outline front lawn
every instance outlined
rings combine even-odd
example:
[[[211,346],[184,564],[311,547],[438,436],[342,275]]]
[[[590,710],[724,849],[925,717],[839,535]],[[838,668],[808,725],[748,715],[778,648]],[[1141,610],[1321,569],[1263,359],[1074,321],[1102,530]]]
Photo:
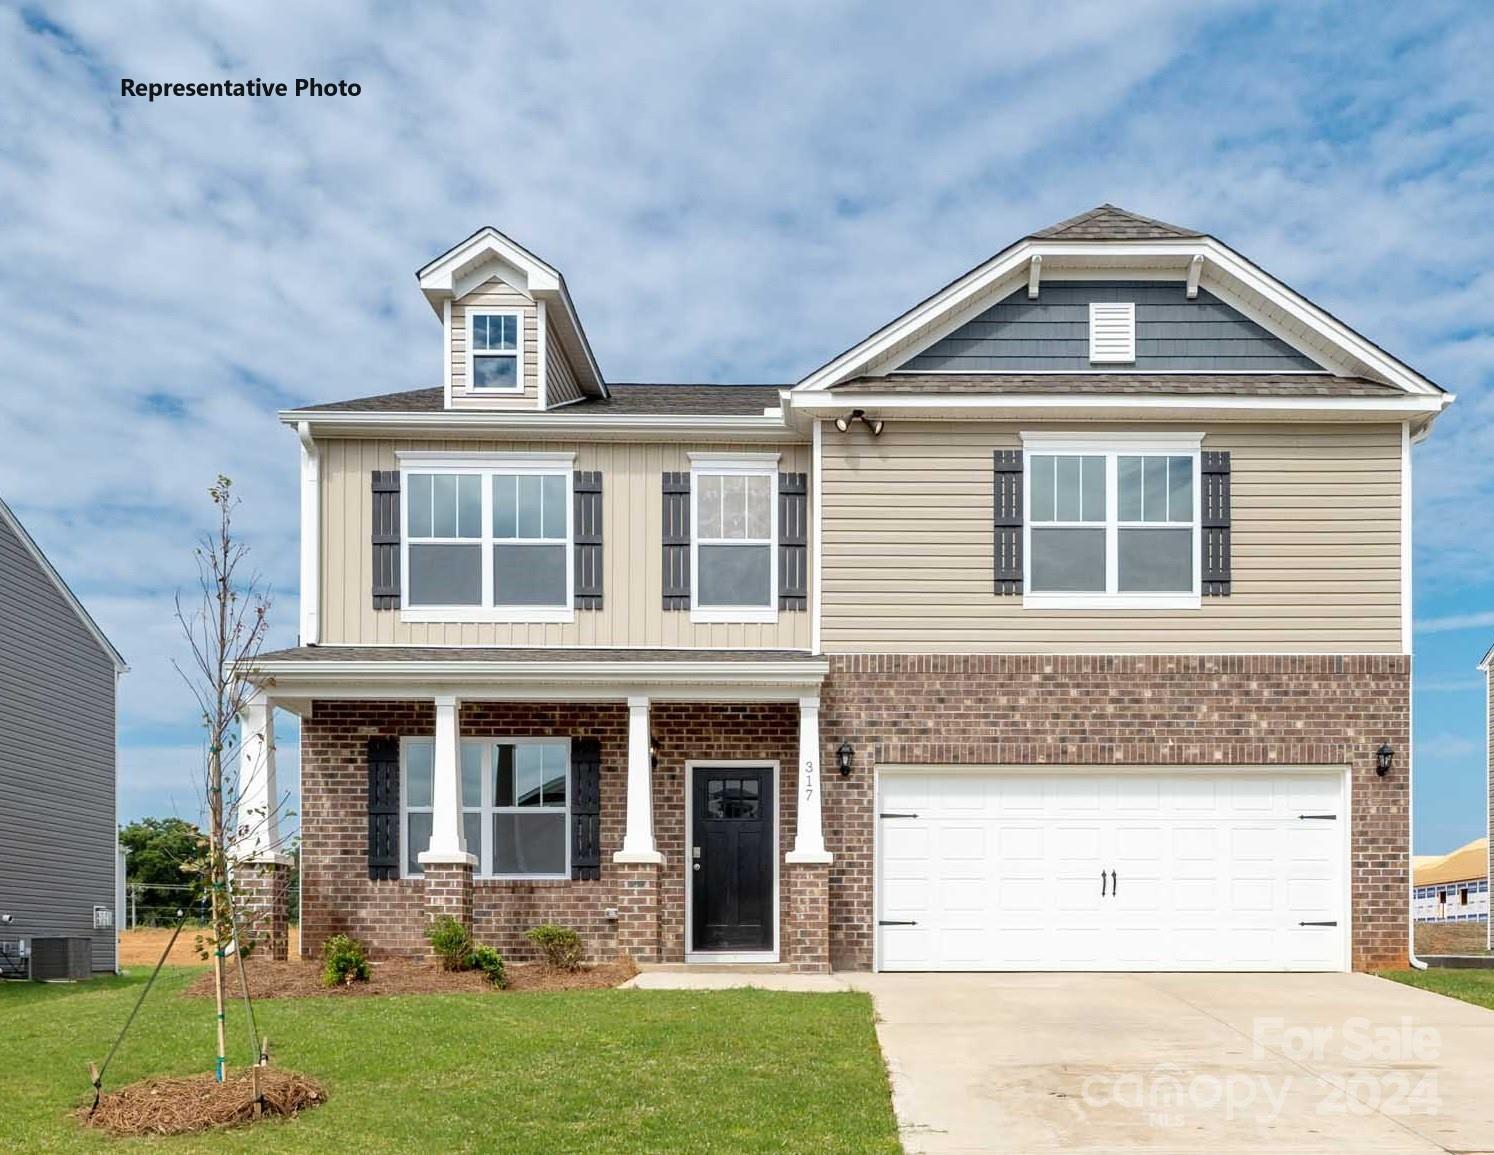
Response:
[[[1494,1009],[1494,970],[1482,970],[1443,968],[1431,968],[1424,970],[1411,969],[1381,972],[1381,977],[1462,1000],[1489,1009]]]
[[[315,1077],[328,1089],[330,1101],[300,1117],[207,1136],[120,1141],[82,1130],[66,1113],[88,1099],[86,1063],[101,1060],[144,981],[143,975],[70,986],[0,984],[5,1061],[0,1069],[0,1150],[32,1153],[115,1150],[132,1152],[382,1152],[647,1153],[900,1152],[869,997],[861,994],[790,994],[749,990],[706,992],[599,991],[273,1000],[256,1004],[256,1016],[277,1063]],[[106,1077],[106,1089],[150,1075],[187,1074],[211,1069],[212,1003],[178,997],[194,970],[165,971]],[[242,1018],[231,1017],[231,1049],[239,1062],[247,1049]]]

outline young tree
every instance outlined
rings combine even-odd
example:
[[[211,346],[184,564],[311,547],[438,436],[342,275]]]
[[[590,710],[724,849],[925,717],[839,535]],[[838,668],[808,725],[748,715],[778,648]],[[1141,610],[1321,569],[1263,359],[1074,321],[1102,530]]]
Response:
[[[205,732],[204,799],[208,827],[205,852],[199,867],[210,897],[210,918],[206,944],[212,955],[216,1006],[216,1078],[222,1082],[226,1067],[224,957],[236,938],[230,871],[236,846],[255,834],[268,815],[241,812],[241,787],[236,731],[237,718],[253,689],[241,674],[252,664],[263,642],[268,625],[269,593],[258,575],[245,567],[247,548],[232,535],[232,517],[237,504],[230,479],[220,474],[208,492],[217,510],[217,531],[204,536],[195,550],[199,581],[198,599],[189,609],[178,592],[175,613],[189,645],[191,663],[176,665],[197,700]]]

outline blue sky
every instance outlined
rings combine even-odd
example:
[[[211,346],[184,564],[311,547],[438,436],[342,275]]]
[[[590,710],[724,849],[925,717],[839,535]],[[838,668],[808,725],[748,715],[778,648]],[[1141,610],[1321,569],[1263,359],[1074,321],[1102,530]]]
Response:
[[[0,16],[0,328],[0,490],[132,663],[121,693],[122,816],[196,811],[194,712],[169,663],[181,651],[170,596],[193,581],[191,545],[210,513],[204,490],[219,470],[234,477],[245,499],[240,524],[276,594],[276,643],[295,634],[296,444],[273,414],[288,405],[439,383],[439,327],[415,286],[413,270],[484,222],[496,225],[564,270],[604,371],[613,380],[792,381],[1016,237],[1105,200],[1214,233],[1460,396],[1417,457],[1416,850],[1442,850],[1484,833],[1483,712],[1475,663],[1494,638],[1494,246],[1488,211],[1494,189],[1494,9],[1472,4],[1033,3],[916,5],[250,5],[194,3],[6,5]],[[122,99],[119,77],[172,82],[229,78],[356,80],[359,98]],[[295,785],[295,730],[282,735],[281,762]]]

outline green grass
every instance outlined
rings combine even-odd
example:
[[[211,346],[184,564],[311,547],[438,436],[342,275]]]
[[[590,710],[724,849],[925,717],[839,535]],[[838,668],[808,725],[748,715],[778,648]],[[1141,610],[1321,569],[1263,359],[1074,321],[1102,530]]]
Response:
[[[86,1063],[101,1061],[142,986],[142,975],[67,986],[0,983],[5,1062],[0,1063],[0,1151],[53,1152],[399,1152],[601,1153],[895,1153],[900,1151],[868,996],[857,994],[792,994],[747,990],[711,992],[602,991],[278,1000],[255,1004],[260,1030],[269,1035],[276,1064],[316,1077],[329,1089],[329,1102],[299,1117],[211,1135],[147,1140],[113,1140],[82,1130],[67,1112],[89,1098]],[[210,1071],[213,1049],[211,1003],[178,996],[193,970],[165,971],[106,1076],[106,1088],[151,1076]],[[231,1062],[242,1062],[248,1050],[242,1017],[230,1018]]]
[[[1411,969],[1381,972],[1381,977],[1471,1003],[1489,1009],[1494,1009],[1494,970],[1484,970],[1441,968],[1432,968],[1425,970]]]

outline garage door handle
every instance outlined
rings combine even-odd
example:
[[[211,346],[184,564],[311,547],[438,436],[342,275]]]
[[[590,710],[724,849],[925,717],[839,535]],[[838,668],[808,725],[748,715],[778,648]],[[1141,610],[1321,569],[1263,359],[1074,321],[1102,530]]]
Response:
[[[878,926],[907,926],[918,925],[916,921],[910,920],[879,920]]]
[[[1102,869],[1100,873],[1102,888],[1101,893],[1103,898],[1107,893],[1106,886],[1106,872]]]
[[[1118,882],[1116,873],[1113,869],[1111,872],[1111,896],[1114,897],[1118,892]]]
[[[1315,926],[1336,927],[1339,923],[1335,920],[1330,921],[1302,921],[1298,923],[1299,927]]]

